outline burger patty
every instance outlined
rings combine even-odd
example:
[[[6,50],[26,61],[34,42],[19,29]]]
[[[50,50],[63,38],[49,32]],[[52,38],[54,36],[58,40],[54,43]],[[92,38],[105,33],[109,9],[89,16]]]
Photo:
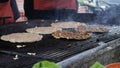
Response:
[[[36,27],[34,28],[30,28],[25,30],[30,33],[41,34],[51,34],[56,31],[59,30],[63,30],[61,28],[51,27]]]
[[[1,40],[6,41],[8,41],[12,43],[23,43],[34,42],[42,40],[43,36],[41,35],[28,33],[14,33],[10,34],[1,36]]]
[[[103,26],[80,26],[78,27],[74,30],[81,32],[107,32],[108,30],[108,28]]]
[[[90,38],[92,35],[92,33],[82,32],[83,33],[77,32],[72,32],[64,30],[60,31],[57,31],[52,34],[53,37],[57,39],[63,38],[68,39],[72,39],[81,40]]]

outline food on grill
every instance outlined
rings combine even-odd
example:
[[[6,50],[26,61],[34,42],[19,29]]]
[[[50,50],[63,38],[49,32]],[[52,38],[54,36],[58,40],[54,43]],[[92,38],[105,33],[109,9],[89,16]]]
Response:
[[[1,36],[1,40],[8,41],[12,43],[23,43],[34,42],[39,41],[44,37],[41,35],[34,34],[28,33],[14,33],[10,34]]]
[[[21,48],[26,47],[26,45],[16,45],[17,48]]]
[[[108,28],[104,26],[80,26],[78,27],[74,30],[81,32],[107,32],[108,30]]]
[[[41,34],[50,34],[58,30],[63,30],[61,28],[51,27],[36,27],[34,28],[30,28],[26,30],[26,31],[30,33]]]
[[[29,52],[26,54],[31,55],[36,55],[36,53],[31,53]]]
[[[57,31],[52,34],[53,37],[57,39],[61,38],[72,39],[81,40],[90,38],[92,35],[91,33],[83,32],[79,33],[81,32],[72,32],[64,30],[60,31]]]
[[[15,55],[15,57],[13,57],[13,60],[18,60],[19,59],[18,55]]]
[[[75,28],[82,25],[82,26],[86,26],[86,24],[85,23],[75,22],[60,22],[56,23],[52,23],[51,26],[53,27],[66,28]]]

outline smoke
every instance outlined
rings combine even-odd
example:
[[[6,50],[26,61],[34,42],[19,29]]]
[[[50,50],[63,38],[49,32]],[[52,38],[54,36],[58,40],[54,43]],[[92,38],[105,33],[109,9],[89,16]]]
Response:
[[[97,13],[96,20],[95,18],[94,22],[97,23],[105,25],[111,25],[109,26],[116,25],[120,25],[120,5],[112,5],[112,6],[104,11]]]

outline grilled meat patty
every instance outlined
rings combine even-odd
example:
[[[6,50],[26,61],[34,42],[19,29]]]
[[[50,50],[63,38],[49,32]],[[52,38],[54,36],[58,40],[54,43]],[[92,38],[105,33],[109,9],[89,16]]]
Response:
[[[53,37],[57,39],[62,38],[68,39],[72,39],[81,40],[90,38],[92,35],[91,33],[83,32],[82,33],[78,32],[72,32],[64,30],[60,31],[57,31],[52,34]]]
[[[108,30],[108,28],[104,26],[80,26],[78,27],[74,30],[81,32],[107,32]]]

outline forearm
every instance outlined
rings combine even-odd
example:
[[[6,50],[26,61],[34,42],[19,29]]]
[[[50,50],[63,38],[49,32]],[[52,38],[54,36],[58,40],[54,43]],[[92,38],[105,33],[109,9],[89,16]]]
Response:
[[[20,16],[16,21],[17,22],[27,21],[28,20],[26,16],[25,17],[24,5],[24,0],[16,0],[18,8],[18,9]]]
[[[24,0],[16,0],[18,8],[19,13],[20,12],[24,12]]]

